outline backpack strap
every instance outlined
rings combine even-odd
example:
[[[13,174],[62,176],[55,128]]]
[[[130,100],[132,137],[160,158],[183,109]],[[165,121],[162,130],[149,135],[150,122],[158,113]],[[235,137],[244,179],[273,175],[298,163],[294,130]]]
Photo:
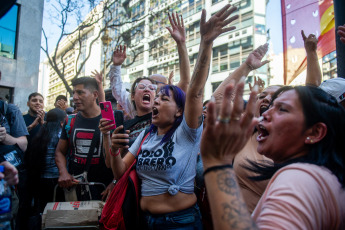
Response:
[[[76,114],[70,114],[72,115],[68,115],[65,128],[68,139],[70,136],[70,134],[73,128],[76,117]]]

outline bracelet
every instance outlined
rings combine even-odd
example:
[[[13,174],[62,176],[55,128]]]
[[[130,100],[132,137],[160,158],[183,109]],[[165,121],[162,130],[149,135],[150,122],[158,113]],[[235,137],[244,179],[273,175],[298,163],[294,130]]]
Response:
[[[251,71],[254,70],[253,66],[252,66],[246,62],[245,62],[248,67],[249,67]]]
[[[117,150],[119,151],[115,154],[113,154],[111,148],[110,149],[110,155],[114,157],[118,156],[120,154],[120,150]]]
[[[220,165],[207,168],[203,173],[203,177],[204,176],[208,173],[212,171],[223,170],[221,169],[229,168],[233,168],[233,166],[229,164],[225,165]]]

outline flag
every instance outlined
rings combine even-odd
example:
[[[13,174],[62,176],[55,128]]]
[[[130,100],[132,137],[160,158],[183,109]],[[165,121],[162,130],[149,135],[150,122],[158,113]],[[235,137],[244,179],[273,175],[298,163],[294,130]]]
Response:
[[[284,84],[290,84],[306,67],[307,62],[303,39],[301,35],[301,30],[304,30],[307,37],[310,34],[315,34],[318,38],[318,46],[317,50],[319,57],[322,57],[336,49],[335,42],[335,29],[333,1],[331,0],[281,0],[282,12],[283,38],[284,60]]]

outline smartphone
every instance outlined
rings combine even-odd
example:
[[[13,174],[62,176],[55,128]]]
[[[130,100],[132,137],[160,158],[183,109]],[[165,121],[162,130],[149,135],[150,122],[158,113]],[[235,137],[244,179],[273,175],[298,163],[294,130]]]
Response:
[[[116,125],[115,124],[114,114],[111,103],[110,101],[106,101],[104,102],[100,102],[100,105],[102,118],[107,119],[111,121],[108,125],[113,124],[112,129],[115,129]]]
[[[124,115],[122,110],[115,110],[115,119],[116,127],[118,127],[122,125],[124,125]],[[125,132],[124,133],[124,128],[120,130],[120,133],[124,134]]]

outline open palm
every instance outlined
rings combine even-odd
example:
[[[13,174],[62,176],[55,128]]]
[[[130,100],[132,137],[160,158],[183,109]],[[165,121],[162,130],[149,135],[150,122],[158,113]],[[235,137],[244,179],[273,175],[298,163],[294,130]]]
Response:
[[[246,63],[250,66],[252,70],[257,69],[266,64],[270,61],[266,60],[262,62],[262,59],[266,54],[268,50],[268,45],[267,43],[265,44],[260,46],[249,54],[248,58],[246,59]]]
[[[120,45],[120,46],[116,48],[116,49],[113,53],[113,58],[112,56],[113,61],[113,65],[122,65],[122,64],[126,58],[126,46],[124,45],[125,46]]]
[[[172,37],[177,43],[186,41],[186,36],[183,19],[181,15],[180,17],[177,13],[172,13],[172,17],[169,13],[168,15],[171,26],[171,29],[170,27],[166,27],[170,33]]]
[[[203,9],[201,18],[200,29],[201,36],[206,43],[211,43],[221,34],[235,29],[237,27],[233,26],[225,28],[223,27],[225,27],[238,18],[238,15],[232,17],[228,19],[227,19],[233,12],[237,10],[237,7],[234,7],[234,6],[230,8],[231,4],[229,4],[224,7],[217,13],[214,15],[206,22],[206,13],[205,9]]]

